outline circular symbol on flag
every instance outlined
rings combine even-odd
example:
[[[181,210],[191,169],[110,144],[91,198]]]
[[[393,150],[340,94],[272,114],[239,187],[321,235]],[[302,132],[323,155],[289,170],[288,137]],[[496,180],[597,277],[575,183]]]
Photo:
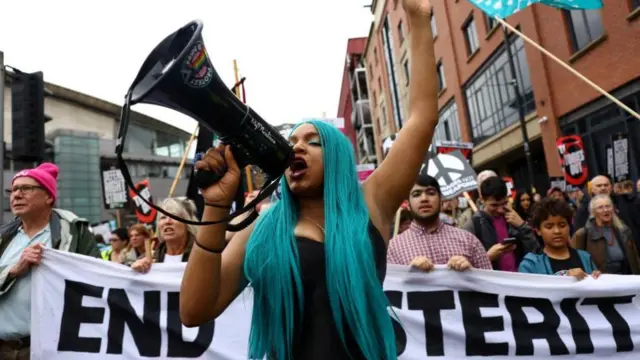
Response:
[[[208,57],[205,47],[201,42],[197,42],[186,57],[182,70],[183,79],[187,85],[197,88],[202,88],[209,84],[213,77],[214,72],[213,67],[209,64]]]
[[[454,181],[458,180],[464,175],[465,165],[461,160],[454,156],[447,154],[441,154],[437,156],[442,165],[439,169],[431,158],[429,162],[427,174],[435,178],[441,186],[445,186]],[[450,181],[446,180],[447,176]]]

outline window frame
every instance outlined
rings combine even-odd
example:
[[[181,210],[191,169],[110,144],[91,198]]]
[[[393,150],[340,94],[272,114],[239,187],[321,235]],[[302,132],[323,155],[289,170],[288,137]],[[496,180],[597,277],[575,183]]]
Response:
[[[477,28],[474,17],[472,12],[467,19],[463,23],[461,27],[465,41],[465,47],[467,51],[467,56],[470,57],[478,51],[480,47],[480,44],[478,36]],[[473,27],[473,35],[474,33],[473,39],[469,39],[469,32],[471,27]],[[475,44],[475,48],[472,49],[472,45]],[[476,41],[473,44],[471,40]]]
[[[572,53],[577,53],[589,47],[590,44],[596,41],[604,35],[605,33],[604,25],[602,21],[602,14],[599,9],[593,10],[575,9],[577,10],[563,10],[563,13],[568,33]],[[580,44],[576,31],[575,23],[572,14],[580,12],[580,17],[583,23],[588,39],[584,44]],[[601,33],[594,35],[591,26],[587,17],[587,11],[597,12],[599,17],[601,29],[602,29]]]

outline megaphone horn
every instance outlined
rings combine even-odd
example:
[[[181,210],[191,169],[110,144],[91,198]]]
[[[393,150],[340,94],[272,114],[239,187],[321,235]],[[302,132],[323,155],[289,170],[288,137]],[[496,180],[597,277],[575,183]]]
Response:
[[[166,37],[147,57],[127,93],[122,111],[116,153],[126,183],[129,170],[121,159],[129,118],[129,109],[132,105],[141,103],[157,105],[171,109],[191,117],[198,121],[201,126],[216,134],[222,143],[229,145],[239,166],[256,165],[264,172],[270,181],[262,191],[274,190],[279,178],[289,165],[293,157],[293,149],[286,139],[253,110],[242,102],[223,82],[211,62],[202,38],[203,23],[199,21],[193,21]],[[254,206],[253,201],[246,208]]]

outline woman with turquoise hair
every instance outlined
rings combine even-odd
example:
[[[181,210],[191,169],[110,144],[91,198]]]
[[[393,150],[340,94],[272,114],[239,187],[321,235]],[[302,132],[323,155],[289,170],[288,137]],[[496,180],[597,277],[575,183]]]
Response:
[[[347,138],[334,127],[324,122],[312,121],[298,125],[289,136],[296,157],[284,174],[281,189],[282,199],[263,212],[255,223],[235,234],[225,249],[225,224],[202,227],[187,265],[181,287],[180,312],[182,322],[187,326],[196,326],[214,319],[250,284],[254,299],[248,358],[253,359],[298,359],[311,360],[370,359],[396,359],[395,337],[382,284],[386,270],[386,250],[394,215],[412,187],[430,143],[438,120],[436,69],[430,21],[431,5],[429,0],[402,0],[411,32],[410,53],[411,59],[410,116],[387,157],[361,187],[357,177],[353,150]],[[221,172],[226,165],[227,170],[219,182],[201,191],[207,203],[203,216],[204,221],[217,220],[227,215],[242,173],[227,146],[208,150],[202,161],[196,162],[195,169]]]

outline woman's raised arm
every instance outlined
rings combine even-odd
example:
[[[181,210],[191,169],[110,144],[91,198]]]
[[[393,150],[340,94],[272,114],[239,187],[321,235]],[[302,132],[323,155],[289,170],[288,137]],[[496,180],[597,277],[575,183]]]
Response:
[[[403,3],[410,30],[410,58],[411,80],[409,91],[409,119],[398,135],[387,157],[363,185],[365,196],[374,224],[381,230],[388,227],[402,201],[407,198],[428,150],[438,121],[438,89],[433,40],[430,23],[430,19],[432,7],[429,0],[404,0]]]
[[[197,236],[197,241],[191,253],[184,273],[180,291],[180,315],[182,323],[186,326],[197,326],[212,320],[221,314],[246,285],[243,274],[243,267],[246,244],[252,231],[253,225],[237,233],[225,248],[226,223],[214,225],[203,226]],[[227,169],[220,181],[201,191],[206,204],[202,221],[216,221],[228,217],[229,209],[224,207],[231,205],[240,180],[240,170],[228,146],[221,146],[216,149],[209,149],[203,160],[196,162],[196,169],[202,171],[212,171],[220,173]]]

